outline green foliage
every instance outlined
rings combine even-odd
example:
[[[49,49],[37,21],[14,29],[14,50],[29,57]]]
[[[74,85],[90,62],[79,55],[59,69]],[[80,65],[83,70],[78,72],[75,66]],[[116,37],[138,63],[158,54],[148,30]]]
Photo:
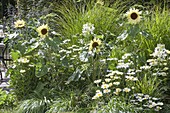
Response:
[[[52,2],[47,4],[51,6],[51,13],[48,15],[46,11],[41,13],[40,7],[35,7],[44,0],[37,2],[34,0],[27,1],[25,5],[22,0],[18,2],[19,14],[28,15],[23,17],[26,22],[25,26],[21,28],[13,28],[13,26],[8,28],[10,35],[8,35],[8,41],[11,51],[11,55],[13,59],[13,64],[9,67],[8,72],[11,76],[10,84],[18,100],[23,100],[17,109],[17,113],[42,113],[46,112],[50,113],[61,112],[131,112],[133,113],[142,111],[152,113],[162,108],[161,99],[166,99],[162,92],[166,92],[167,95],[169,90],[167,87],[169,78],[169,51],[165,49],[165,45],[168,49],[169,38],[168,40],[169,34],[168,28],[169,22],[169,10],[165,8],[161,11],[157,8],[147,12],[147,8],[139,5],[127,6],[126,2],[116,1],[110,5],[109,1],[105,1],[104,4],[94,1],[82,0],[78,1],[72,0],[66,0],[58,2]],[[131,7],[138,8],[143,11],[142,20],[136,25],[128,23],[128,20],[124,14]],[[48,24],[47,36],[42,37],[43,32],[36,29],[43,24]],[[29,4],[34,4],[29,13],[23,13],[23,7],[27,9]],[[150,102],[153,97],[162,98],[155,101]],[[153,59],[151,59],[150,53],[152,53]],[[136,105],[132,101],[140,103]],[[142,95],[140,99],[138,95]],[[156,47],[157,43],[159,47]],[[152,61],[146,61],[149,59]],[[147,95],[147,98],[143,97]]]
[[[132,104],[128,103],[128,105],[123,99],[119,98],[114,98],[110,99],[110,100],[107,105],[101,107],[101,108],[94,110],[94,112],[101,113],[121,113],[119,112],[124,113],[137,113],[140,111],[136,109],[135,108]]]
[[[170,112],[170,104],[166,104],[164,107],[164,113],[166,113]]]
[[[6,108],[8,109],[0,109],[0,112],[5,113],[12,113],[16,112],[12,109]]]
[[[146,18],[144,23],[146,27],[147,28],[149,33],[151,33],[152,39],[152,40],[146,42],[149,43],[149,44],[146,45],[148,45],[150,44],[150,41],[153,45],[156,45],[158,43],[165,43],[163,44],[167,45],[167,49],[169,49],[169,47],[167,43],[168,41],[169,43],[169,37],[168,39],[169,34],[170,34],[168,30],[167,30],[170,23],[169,22],[169,15],[168,11],[169,12],[167,7],[162,8],[164,9],[159,9],[161,8],[157,6],[158,7],[155,7],[153,11],[149,13],[150,17],[149,15],[150,18]],[[153,12],[155,13],[152,13]]]
[[[50,107],[50,109],[46,112],[49,113],[58,113],[56,112],[60,113],[65,112],[72,111],[73,107],[72,109],[72,104],[71,100],[65,98],[59,99],[60,98],[56,99]]]
[[[50,109],[46,112],[49,113],[57,113],[55,112],[63,113],[68,112],[73,113],[71,112],[75,113],[79,113],[90,112],[93,108],[91,107],[93,103],[91,100],[91,97],[89,95],[93,94],[90,91],[92,87],[92,85],[87,86],[88,90],[86,88],[86,92],[83,91],[85,90],[77,90],[79,89],[72,91],[70,91],[69,89],[64,93],[65,92],[60,92],[56,93],[59,94],[54,100],[50,107]]]
[[[83,24],[87,23],[94,23],[95,25],[95,33],[98,34],[104,33],[107,31],[111,31],[112,33],[116,33],[122,29],[118,24],[119,24],[118,20],[122,18],[120,17],[123,15],[119,15],[125,7],[124,6],[125,3],[120,2],[116,2],[109,7],[108,6],[109,2],[105,1],[105,6],[103,6],[94,2],[93,0],[91,1],[82,1],[81,4],[76,4],[70,0],[68,1],[63,1],[59,4],[54,4],[54,8],[53,9],[56,14],[57,14],[56,18],[52,19],[52,21],[56,22],[57,26],[58,25],[56,29],[57,31],[58,32],[66,37],[70,38],[72,35],[79,34],[82,32],[82,28]]]
[[[18,100],[15,99],[15,95],[11,93],[7,93],[7,92],[2,90],[1,88],[0,90],[0,109],[5,109],[10,107],[11,108],[12,108],[16,106],[16,101]]]
[[[47,110],[50,103],[51,103],[48,99],[47,101],[45,96],[43,100],[41,99],[37,99],[35,98],[23,101],[18,107],[16,112],[19,113],[43,113]]]
[[[18,15],[22,18],[26,19],[32,17],[37,17],[37,18],[43,15],[49,14],[47,13],[51,10],[50,9],[46,7],[49,7],[50,3],[50,0],[39,0],[41,1],[33,0],[28,0],[26,1],[22,0],[18,0],[17,2],[17,6],[16,6],[18,11]]]
[[[52,57],[49,53],[55,49],[55,52],[57,48],[58,39],[50,39],[42,40],[35,31],[36,30],[36,26],[32,26],[35,25],[37,21],[33,19],[31,19],[33,20],[28,22],[25,28],[21,29],[16,29],[15,33],[10,35],[8,40],[10,44],[11,49],[11,53],[14,63],[12,67],[8,69],[8,74],[14,75],[12,76],[11,77],[11,85],[14,89],[14,91],[19,99],[21,99],[25,98],[35,89],[39,82],[49,81],[52,78],[48,78],[48,77],[52,77],[51,73],[48,73],[50,67],[53,67],[53,68],[50,69],[53,70],[54,69],[53,65],[53,60],[57,54],[54,54]],[[53,44],[54,46],[51,48],[46,50],[47,46],[48,46]],[[31,31],[28,34],[27,30]],[[48,75],[50,76],[45,76],[43,75]],[[53,41],[53,40],[57,40],[57,41]],[[48,43],[46,46],[46,42]]]
[[[159,89],[159,87],[160,83],[161,83],[157,77],[151,77],[153,78],[146,76],[148,75],[143,75],[145,76],[141,79],[143,80],[137,81],[136,85],[137,89],[138,90],[144,94],[148,94],[154,96],[158,96],[161,94],[157,93],[154,92],[160,92]]]

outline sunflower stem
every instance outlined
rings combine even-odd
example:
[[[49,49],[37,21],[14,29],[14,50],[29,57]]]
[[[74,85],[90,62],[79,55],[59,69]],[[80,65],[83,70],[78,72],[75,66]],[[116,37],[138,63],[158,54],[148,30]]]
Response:
[[[93,72],[92,81],[96,80],[95,79],[95,64],[93,56],[92,58],[93,68]]]

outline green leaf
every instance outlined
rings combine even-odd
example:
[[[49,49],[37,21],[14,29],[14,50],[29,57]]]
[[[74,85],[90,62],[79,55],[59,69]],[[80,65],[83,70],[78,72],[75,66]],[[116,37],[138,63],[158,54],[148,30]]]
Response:
[[[46,83],[38,82],[37,86],[36,87],[35,91],[39,93],[42,91],[43,91],[44,87],[45,87]]]
[[[68,66],[68,60],[65,56],[64,59],[62,61],[63,66]]]
[[[88,60],[88,55],[87,51],[83,51],[80,55],[79,57],[82,62],[87,62]]]
[[[128,33],[131,37],[135,37],[140,31],[140,29],[138,25],[134,25],[136,26],[131,26],[131,27],[128,32]]]
[[[78,68],[76,70],[72,75],[72,76],[69,77],[67,83],[68,84],[73,81],[78,81],[79,80],[81,76],[84,71],[85,70],[82,70]]]
[[[39,72],[35,75],[38,77],[41,77],[47,74],[48,70],[48,67],[43,65],[38,71]]]
[[[13,61],[17,60],[19,58],[20,54],[20,52],[18,51],[12,51],[11,54]]]
[[[25,53],[25,54],[29,54],[33,52],[36,48],[28,47]]]
[[[97,35],[96,38],[104,39],[102,38],[105,36],[101,35]]]

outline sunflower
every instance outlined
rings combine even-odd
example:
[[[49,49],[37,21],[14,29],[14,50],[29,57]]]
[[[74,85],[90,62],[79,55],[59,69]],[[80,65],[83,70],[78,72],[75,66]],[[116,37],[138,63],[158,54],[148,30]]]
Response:
[[[95,39],[91,40],[89,48],[89,51],[91,51],[95,48],[97,52],[101,50],[98,48],[101,44],[101,40],[94,38]]]
[[[25,21],[23,20],[16,20],[18,21],[14,22],[15,26],[15,28],[21,28],[25,26]]]
[[[134,24],[135,24],[139,23],[142,17],[140,15],[143,13],[137,9],[133,8],[129,8],[131,9],[127,12],[126,12],[125,16],[126,16],[129,22],[129,23]]]
[[[45,26],[44,24],[42,25],[37,28],[37,32],[39,33],[39,36],[45,38],[48,34],[48,32],[49,28],[47,24]]]

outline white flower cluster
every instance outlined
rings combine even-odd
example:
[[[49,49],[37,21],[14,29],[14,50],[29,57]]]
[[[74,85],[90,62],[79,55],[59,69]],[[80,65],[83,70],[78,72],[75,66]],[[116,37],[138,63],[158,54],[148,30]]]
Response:
[[[169,57],[167,57],[170,52],[167,50],[163,50],[165,49],[163,45],[158,45],[157,49],[154,51],[157,51],[153,54],[152,55],[156,58],[147,60],[147,63],[149,63],[149,65],[147,64],[141,66],[134,67],[134,65],[133,58],[131,53],[127,53],[123,55],[121,59],[117,59],[117,67],[116,65],[117,70],[110,70],[106,71],[109,72],[104,76],[107,78],[103,79],[105,80],[99,79],[93,82],[97,84],[97,85],[100,90],[100,92],[95,91],[97,92],[96,93],[92,99],[97,99],[104,96],[109,93],[109,94],[113,95],[118,96],[126,95],[129,96],[133,95],[136,87],[135,84],[137,80],[138,82],[141,78],[137,75],[140,75],[144,73],[146,74],[149,73],[150,75],[151,71],[153,75],[163,76],[167,76],[166,70],[170,70],[168,69],[166,60]],[[134,97],[134,99],[130,101],[136,106],[143,110],[148,109],[152,109],[156,111],[158,111],[162,109],[163,103],[159,101],[161,100],[159,98],[155,98],[150,96],[151,95],[147,95],[140,93],[138,93],[133,96],[131,97]],[[122,82],[123,78],[125,83],[127,84],[122,87]],[[160,55],[156,55],[160,53],[162,55],[158,56]],[[163,60],[156,60],[160,58]],[[161,52],[161,51],[165,51],[166,52]],[[161,47],[162,49],[162,50],[160,49]],[[162,58],[167,58],[165,59]]]
[[[125,76],[126,80],[129,81],[138,81],[138,78],[133,76]]]
[[[96,99],[103,96],[103,93],[99,90],[97,90],[95,96],[92,97],[92,99]]]
[[[130,59],[132,56],[132,54],[130,53],[125,53],[122,57],[122,59],[118,60],[118,63],[116,67],[118,69],[125,68],[123,69],[128,69],[133,63]]]
[[[21,57],[23,58],[19,58],[18,61],[18,62],[23,63],[29,63],[29,60],[25,57]]]
[[[147,108],[151,109],[155,109],[153,110],[158,111],[163,108],[161,106],[165,105],[163,103],[163,102],[158,101],[161,99],[153,97],[152,97],[146,94],[138,93],[136,94],[134,94],[134,99],[136,100],[131,100],[131,102],[135,105],[140,105],[138,106],[142,105],[143,107],[143,109],[149,109]]]
[[[144,71],[144,70],[148,70],[153,73],[152,74],[152,75],[157,76],[167,76],[167,72],[169,69],[167,65],[168,65],[169,56],[170,52],[169,50],[165,49],[165,45],[163,44],[157,44],[157,48],[156,46],[155,51],[150,55],[154,57],[151,59],[149,59],[148,58],[147,63],[149,63],[149,65],[141,66],[140,69]]]
[[[112,77],[114,75],[123,75],[123,72],[121,72],[117,70],[113,71],[112,71],[106,75],[104,76],[108,77]]]
[[[82,47],[78,45],[70,45],[71,41],[70,39],[66,39],[62,41],[63,42],[59,44],[63,47],[60,47],[59,53],[60,55],[60,59],[61,61],[65,59],[66,58],[68,58],[73,61],[73,60],[77,60],[79,56],[79,52],[82,51],[83,47]],[[71,67],[74,65],[70,65]]]
[[[133,91],[131,90],[135,89],[134,85],[135,81],[138,81],[138,78],[136,77],[136,73],[134,68],[131,68],[132,65],[133,67],[133,61],[131,60],[132,56],[132,54],[130,53],[125,53],[119,61],[117,58],[114,58],[115,61],[117,61],[117,70],[107,70],[108,74],[105,75],[106,78],[105,78],[102,83],[102,79],[95,80],[94,83],[98,85],[96,86],[99,87],[99,88],[103,94],[106,94],[112,92],[111,94],[115,94],[117,96],[121,95],[121,93],[124,93],[128,95]],[[123,79],[127,82],[126,86],[122,87],[121,88],[122,84],[122,79]],[[95,93],[97,94],[92,98],[95,99],[100,98],[96,96],[99,94]],[[126,71],[124,71],[122,73],[122,69]]]
[[[165,45],[163,44],[157,44],[157,47],[155,49],[153,54],[151,54],[151,56],[156,57],[160,59],[165,59],[166,58],[168,53],[169,53],[169,51],[165,49]]]
[[[95,24],[87,23],[83,25],[82,33],[84,37],[85,36],[86,36],[90,34],[95,34],[93,32],[95,28],[94,25]]]

